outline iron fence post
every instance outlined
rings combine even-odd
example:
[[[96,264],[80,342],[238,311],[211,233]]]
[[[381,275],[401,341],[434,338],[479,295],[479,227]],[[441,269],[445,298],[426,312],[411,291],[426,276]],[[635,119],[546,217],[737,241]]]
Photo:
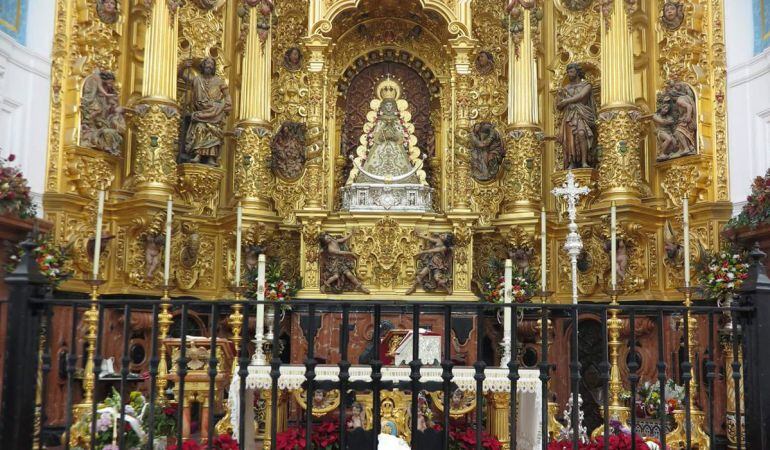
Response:
[[[770,359],[767,354],[766,346],[770,339],[770,280],[767,276],[764,261],[765,255],[756,245],[750,254],[751,263],[748,280],[741,289],[740,302],[741,306],[752,307],[753,311],[740,314],[740,326],[743,330],[744,361],[751,362],[743,367],[744,376],[745,424],[746,441],[749,448],[770,448],[770,385],[766,384],[770,376]]]
[[[9,289],[9,295],[7,311],[7,331],[6,344],[3,357],[5,361],[2,386],[3,392],[0,410],[0,440],[4,448],[24,450],[32,448],[33,442],[35,415],[35,395],[37,374],[39,338],[41,313],[34,305],[32,301],[34,297],[42,298],[48,281],[41,275],[36,261],[31,253],[36,246],[30,239],[21,244],[24,250],[24,254],[18,266],[13,272],[6,275],[5,281]]]

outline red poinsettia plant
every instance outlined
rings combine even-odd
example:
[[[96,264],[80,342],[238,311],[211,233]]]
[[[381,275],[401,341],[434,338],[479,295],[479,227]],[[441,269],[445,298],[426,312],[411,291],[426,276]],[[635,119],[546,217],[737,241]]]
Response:
[[[476,429],[470,424],[460,421],[453,421],[450,423],[449,436],[449,441],[447,447],[450,450],[475,450],[476,446]],[[481,435],[481,444],[482,448],[493,450],[501,450],[503,447],[501,442],[494,436],[482,430]],[[439,432],[443,429],[441,424],[436,424],[432,427]]]
[[[651,450],[643,436],[638,434],[634,435],[633,440],[630,431],[622,426],[619,422],[612,420],[610,423],[611,434],[609,435],[607,449],[612,450],[632,450],[632,441],[635,441],[635,448],[638,450]],[[578,442],[578,450],[605,450],[605,441],[603,436],[600,436],[595,439],[585,442]],[[548,445],[548,450],[573,450],[573,441],[570,439],[552,440]]]
[[[212,448],[216,450],[239,450],[239,446],[236,440],[235,440],[228,434],[221,434],[221,435],[214,437],[212,441]],[[168,450],[204,450],[208,448],[207,444],[201,444],[194,440],[188,440],[183,443],[181,447],[176,445],[172,445],[168,447]]]
[[[751,194],[747,197],[746,202],[740,213],[726,224],[725,229],[739,228],[747,226],[753,229],[761,224],[770,221],[770,168],[764,176],[756,177],[753,182],[751,188]]]
[[[337,419],[323,421],[312,426],[311,436],[312,448],[324,450],[339,450],[339,434],[340,430],[339,423]],[[297,450],[306,448],[306,437],[304,428],[298,426],[294,426],[276,435],[276,450]]]

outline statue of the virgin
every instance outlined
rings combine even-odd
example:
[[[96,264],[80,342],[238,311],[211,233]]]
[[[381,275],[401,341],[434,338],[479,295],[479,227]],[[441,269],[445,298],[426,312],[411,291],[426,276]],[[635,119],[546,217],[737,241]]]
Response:
[[[378,84],[375,90],[376,98],[371,101],[370,108],[353,164],[343,192],[343,209],[354,210],[378,210],[427,211],[431,210],[431,189],[426,181],[427,175],[423,167],[423,155],[417,144],[408,103],[405,99],[401,98],[401,87],[395,80],[388,78]]]

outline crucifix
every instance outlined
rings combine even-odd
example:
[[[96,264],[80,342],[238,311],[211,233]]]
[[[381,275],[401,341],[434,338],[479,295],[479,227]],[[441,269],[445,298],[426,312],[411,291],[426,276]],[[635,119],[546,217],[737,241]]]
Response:
[[[583,248],[583,244],[580,236],[577,232],[578,228],[576,221],[577,203],[580,197],[589,193],[590,189],[585,186],[579,186],[575,181],[574,173],[570,170],[567,175],[565,183],[560,187],[555,188],[551,191],[554,196],[566,199],[568,216],[570,221],[568,227],[569,233],[568,233],[564,247],[570,257],[572,272],[572,296],[573,304],[578,304],[577,273],[577,259]]]

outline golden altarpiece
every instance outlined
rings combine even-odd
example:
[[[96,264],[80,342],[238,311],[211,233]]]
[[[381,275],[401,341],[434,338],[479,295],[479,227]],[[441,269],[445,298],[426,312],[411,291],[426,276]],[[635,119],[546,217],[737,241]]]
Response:
[[[730,216],[726,123],[723,0],[57,0],[53,60],[45,209],[57,241],[73,244],[75,276],[62,289],[88,293],[91,265],[87,249],[95,228],[97,190],[107,189],[103,231],[112,239],[101,261],[102,294],[159,296],[163,278],[158,264],[168,198],[173,198],[171,261],[172,297],[228,298],[234,280],[236,207],[242,205],[247,267],[254,265],[254,247],[279,260],[282,277],[303,280],[298,298],[368,300],[473,300],[494,269],[488,261],[512,258],[519,268],[540,267],[540,211],[547,212],[547,291],[555,292],[549,301],[568,302],[572,292],[570,261],[562,248],[567,231],[564,205],[549,193],[565,181],[569,169],[592,193],[580,201],[578,216],[584,248],[578,266],[580,297],[602,301],[610,279],[608,210],[617,204],[620,279],[626,298],[637,300],[682,299],[676,288],[683,286],[682,199],[691,204],[690,251],[718,248],[720,228]],[[570,393],[567,376],[554,379],[551,387],[562,401]],[[452,247],[450,258],[423,257],[438,248]],[[330,260],[332,251],[356,256],[353,263]],[[568,355],[557,348],[554,358],[561,367],[568,367]],[[641,371],[655,372],[652,362]]]
[[[540,208],[547,210],[549,287],[557,301],[567,301],[571,290],[568,257],[561,249],[566,230],[562,207],[548,192],[566,178],[565,146],[575,145],[559,137],[566,112],[558,106],[569,80],[568,65],[576,62],[591,89],[595,109],[590,166],[574,168],[579,181],[593,189],[578,213],[585,250],[581,259],[579,287],[582,296],[603,293],[609,276],[607,212],[611,201],[617,202],[620,238],[628,251],[624,291],[638,300],[674,298],[682,281],[681,256],[669,250],[681,240],[681,199],[688,196],[694,216],[690,239],[708,248],[717,248],[719,226],[729,217],[723,10],[722,0],[409,0],[246,0],[242,1],[207,0],[57,0],[45,208],[58,241],[74,243],[76,279],[85,279],[90,267],[85,243],[93,233],[95,195],[101,185],[108,189],[104,231],[114,237],[103,260],[104,294],[157,295],[161,274],[147,270],[150,237],[162,234],[166,197],[174,196],[172,275],[177,294],[209,299],[226,297],[233,278],[235,205],[243,202],[246,243],[267,245],[269,254],[282,255],[284,268],[303,281],[300,297],[324,298],[319,235],[352,235],[346,245],[359,256],[355,274],[371,293],[344,292],[350,299],[473,299],[474,281],[486,274],[489,257],[532,246],[538,237]],[[431,196],[427,211],[343,209],[343,192],[353,170],[378,82],[390,78],[408,103],[410,138]],[[193,105],[194,79],[204,58],[213,58],[215,74],[227,87],[231,105],[220,124],[218,164],[201,164],[182,158]],[[404,296],[420,269],[416,255],[424,245],[415,232],[453,235],[452,288]],[[120,139],[107,151],[89,136],[89,77],[114,74],[110,93],[126,123]],[[667,123],[664,102],[679,107],[677,88],[688,92],[690,122]],[[690,148],[671,152],[665,137],[674,139],[689,139]],[[86,284],[70,280],[67,290],[87,291]]]

